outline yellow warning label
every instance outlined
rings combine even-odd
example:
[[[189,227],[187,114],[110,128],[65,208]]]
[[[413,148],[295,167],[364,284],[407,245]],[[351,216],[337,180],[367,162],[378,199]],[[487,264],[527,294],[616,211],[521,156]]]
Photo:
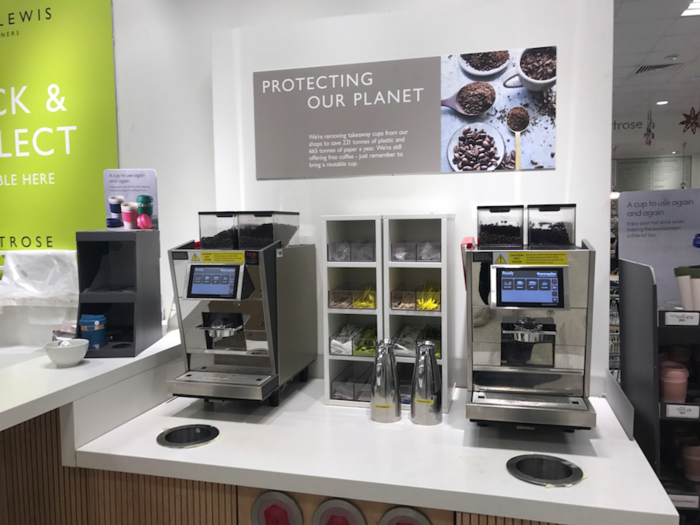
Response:
[[[415,398],[415,402],[418,403],[423,404],[432,405],[434,404],[434,400],[432,399],[425,399]]]
[[[241,251],[213,251],[211,252],[201,252],[201,258],[203,263],[235,264],[245,264],[245,252]]]
[[[506,260],[504,259],[503,255],[499,254],[498,258],[496,259],[495,264],[507,264]]]
[[[199,262],[200,260],[196,253],[194,254],[193,254],[192,258],[192,262]]]
[[[374,407],[377,409],[392,409],[393,407],[393,405],[392,404],[382,405],[378,404],[374,404]]]
[[[545,265],[564,266],[568,265],[568,254],[565,252],[509,252],[508,264],[515,265]]]

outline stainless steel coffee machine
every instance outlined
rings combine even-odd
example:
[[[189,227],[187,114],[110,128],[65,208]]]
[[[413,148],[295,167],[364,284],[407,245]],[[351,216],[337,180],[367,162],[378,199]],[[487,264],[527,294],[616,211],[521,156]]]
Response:
[[[178,396],[224,399],[268,400],[273,407],[279,403],[279,390],[297,375],[304,381],[308,378],[308,367],[317,356],[317,301],[315,245],[287,245],[298,229],[298,214],[285,214],[278,212],[212,212],[200,214],[201,244],[191,241],[169,251],[171,269],[187,372],[169,383],[169,391]]]
[[[591,428],[595,426],[596,414],[589,401],[595,252],[584,240],[581,248],[551,251],[531,251],[526,248],[494,250],[474,249],[464,243],[462,250],[467,292],[468,348],[467,371],[469,396],[466,407],[467,418],[478,423],[498,422],[515,424],[522,427],[551,426],[573,429]]]

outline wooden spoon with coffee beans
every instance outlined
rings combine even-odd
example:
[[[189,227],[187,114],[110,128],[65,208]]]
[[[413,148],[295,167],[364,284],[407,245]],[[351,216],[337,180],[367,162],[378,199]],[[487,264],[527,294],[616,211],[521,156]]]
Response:
[[[515,133],[515,170],[521,170],[521,133],[525,131],[528,127],[530,122],[530,117],[527,109],[521,106],[517,106],[510,109],[506,118],[507,125],[511,132]]]

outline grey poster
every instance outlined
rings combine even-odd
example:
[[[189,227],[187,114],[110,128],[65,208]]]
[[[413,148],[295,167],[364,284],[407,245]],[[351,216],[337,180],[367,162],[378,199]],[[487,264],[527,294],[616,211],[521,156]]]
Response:
[[[439,173],[440,117],[437,108],[440,98],[440,57],[253,73],[257,179],[285,179],[387,174]]]
[[[700,265],[700,248],[694,246],[694,241],[700,230],[700,190],[695,189],[679,190],[622,192],[618,202],[619,238],[619,258],[646,264],[653,267],[656,279],[659,307],[671,309],[680,305],[680,294],[674,272],[675,267]]]
[[[441,58],[441,172],[459,171],[463,172],[507,170],[555,169],[556,164],[556,95],[557,57],[556,46],[447,55]]]

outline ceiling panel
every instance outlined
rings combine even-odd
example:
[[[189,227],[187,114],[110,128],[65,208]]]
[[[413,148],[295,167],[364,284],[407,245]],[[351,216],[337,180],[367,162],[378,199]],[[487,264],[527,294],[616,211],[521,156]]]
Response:
[[[638,70],[638,66],[631,66],[627,67],[614,67],[613,78],[624,78],[628,77],[633,74]]]
[[[615,51],[614,58],[614,68],[622,67],[637,66],[641,65],[644,61],[648,53],[636,53],[628,54],[618,53],[618,51]]]
[[[644,20],[615,23],[614,30],[614,37],[616,42],[622,39],[628,39],[650,37],[660,37],[667,33],[668,29],[675,23],[675,19],[663,19],[659,20]]]
[[[690,51],[698,49],[700,45],[700,32],[693,34],[676,35],[668,36],[663,36],[658,39],[658,43],[653,48],[654,51],[680,52],[684,50]]]
[[[638,54],[651,52],[659,42],[659,38],[655,37],[646,37],[644,38],[638,38],[615,40],[615,48],[618,53],[623,54]],[[671,38],[685,38],[685,35],[681,36],[675,37],[668,37]]]
[[[679,17],[689,4],[689,0],[625,0],[616,15],[616,21],[621,22],[643,20],[656,20]]]
[[[674,21],[670,28],[666,31],[665,35],[694,34],[700,33],[700,16],[693,16],[691,17],[680,17]]]

